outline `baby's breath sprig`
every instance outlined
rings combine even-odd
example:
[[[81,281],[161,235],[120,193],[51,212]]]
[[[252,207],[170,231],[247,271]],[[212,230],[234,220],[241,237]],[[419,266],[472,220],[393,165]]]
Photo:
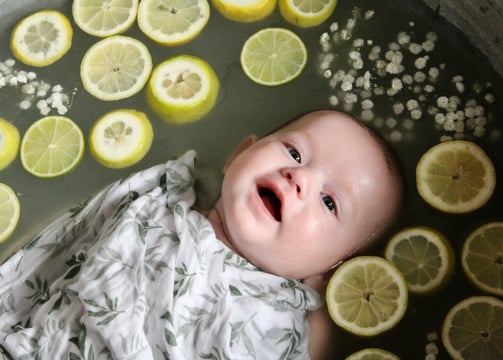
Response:
[[[70,107],[74,96],[76,93],[76,88],[70,92],[65,92],[63,86],[59,84],[53,86],[49,83],[43,80],[39,80],[37,74],[33,71],[28,71],[16,68],[16,60],[10,58],[0,62],[0,90],[8,87],[20,90],[20,98],[17,105],[20,110],[28,110],[35,106],[42,116],[46,116],[53,112],[62,115],[66,114]]]

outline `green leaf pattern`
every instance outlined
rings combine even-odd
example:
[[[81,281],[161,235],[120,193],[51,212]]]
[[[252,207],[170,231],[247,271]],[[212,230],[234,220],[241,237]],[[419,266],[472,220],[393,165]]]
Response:
[[[151,359],[309,359],[306,313],[320,305],[319,295],[299,282],[264,273],[216,239],[211,225],[203,215],[192,209],[195,200],[194,183],[195,152],[190,151],[179,158],[121,179],[58,218],[0,266],[0,359],[105,359],[116,358]]]

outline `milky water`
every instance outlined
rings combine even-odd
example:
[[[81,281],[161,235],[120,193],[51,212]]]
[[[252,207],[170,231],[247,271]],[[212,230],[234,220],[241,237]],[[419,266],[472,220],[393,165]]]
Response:
[[[44,99],[50,97],[56,84],[68,99],[66,115],[75,120],[86,134],[96,119],[106,112],[118,108],[133,108],[147,112],[151,120],[155,135],[151,150],[140,163],[127,169],[113,170],[101,167],[87,151],[81,164],[68,175],[53,179],[37,179],[25,172],[18,160],[0,174],[0,181],[13,187],[21,200],[22,214],[18,227],[12,237],[0,247],[0,261],[5,258],[57,215],[125,174],[156,164],[192,148],[198,150],[201,169],[202,207],[208,207],[218,193],[221,170],[227,156],[240,139],[251,133],[263,134],[301,113],[318,108],[333,108],[352,113],[384,136],[398,153],[405,172],[408,192],[406,208],[401,226],[426,225],[437,229],[447,236],[458,254],[466,235],[487,221],[503,220],[500,204],[503,200],[503,191],[499,181],[492,199],[483,209],[467,215],[443,215],[424,204],[415,191],[414,168],[420,156],[432,145],[449,138],[467,138],[480,144],[492,159],[500,177],[503,172],[502,106],[497,102],[502,96],[502,84],[479,52],[459,33],[418,2],[360,0],[356,1],[340,1],[334,14],[324,25],[310,29],[298,29],[284,22],[277,11],[270,17],[258,23],[242,24],[225,20],[213,9],[208,25],[200,36],[186,45],[170,48],[153,44],[135,26],[125,34],[143,40],[149,47],[155,64],[173,55],[188,54],[202,57],[214,68],[221,82],[221,92],[215,108],[201,121],[181,126],[162,122],[147,106],[143,92],[131,98],[115,102],[100,102],[85,92],[80,82],[79,71],[80,60],[85,52],[97,39],[83,33],[75,26],[73,46],[65,57],[51,66],[35,69],[19,63],[10,64],[15,71],[35,72],[37,79],[49,84]],[[458,262],[455,276],[446,289],[434,296],[424,297],[411,296],[409,308],[404,320],[391,332],[369,339],[361,339],[338,330],[336,357],[341,357],[364,347],[376,346],[388,349],[406,359],[424,358],[427,350],[438,358],[447,357],[438,337],[443,319],[448,309],[464,297],[480,293],[467,283]],[[239,55],[243,42],[257,30],[268,26],[280,26],[292,29],[304,40],[309,51],[309,60],[305,70],[298,79],[284,86],[269,88],[254,84],[241,71]],[[40,8],[56,8],[70,15],[71,1],[12,1],[0,1],[0,63],[12,57],[8,44],[11,28],[24,16]],[[23,134],[31,123],[42,116],[34,101],[18,86],[0,86],[0,116],[13,122]],[[381,254],[378,246],[373,253]]]

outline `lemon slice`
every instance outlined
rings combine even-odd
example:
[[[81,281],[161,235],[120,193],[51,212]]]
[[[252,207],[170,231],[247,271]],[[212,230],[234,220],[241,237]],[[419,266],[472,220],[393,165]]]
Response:
[[[114,168],[121,168],[133,165],[142,159],[149,150],[152,143],[153,135],[153,131],[150,121],[144,113],[139,111],[124,109],[109,112],[96,121],[91,130],[89,138],[90,148],[91,153],[99,163],[107,167]]]
[[[4,169],[11,164],[11,163],[16,157],[18,152],[20,141],[20,137],[19,132],[15,126],[9,122],[4,119],[0,118],[0,171]]]
[[[210,14],[210,8],[207,0],[142,0],[139,5],[137,18],[139,27],[144,34],[154,41],[160,44],[170,46],[180,45],[188,42],[194,39],[201,32],[208,22]]]
[[[496,176],[493,164],[488,156],[479,146],[472,142],[460,140],[455,140],[438,144],[429,149],[421,158],[416,167],[416,180],[418,192],[423,199],[436,209],[449,213],[465,213],[473,211],[483,206],[493,194],[496,182]]]
[[[109,101],[124,99],[132,96],[142,90],[148,79],[152,70],[152,60],[148,48],[140,41],[127,36],[115,35],[101,40],[89,48],[83,57],[80,69],[80,74],[84,88],[91,94],[100,100]]]
[[[503,359],[503,301],[495,297],[487,296],[473,296],[463,300],[450,309],[442,325],[442,341],[446,349],[452,358],[456,360],[469,359],[486,360]]]
[[[11,34],[10,47],[15,57],[25,64],[38,67],[50,65],[63,57],[71,47],[73,34],[72,27],[67,17],[59,11],[51,10],[43,10],[32,14],[21,20],[14,28]]]
[[[78,125],[68,118],[63,116],[48,116],[35,121],[26,131],[21,141],[20,156],[22,164],[26,171],[38,177],[45,178],[50,178],[66,174],[75,168],[83,157],[84,151],[84,137]]]
[[[434,229],[422,226],[414,226],[400,231],[393,236],[388,243],[385,250],[385,258],[393,262],[398,269],[404,274],[410,291],[417,294],[428,294],[436,291],[443,287],[450,279],[454,269],[454,254],[450,244],[446,238],[441,233]]]
[[[242,67],[245,73],[250,79],[259,84],[269,86],[275,86],[287,83],[298,77],[304,68],[307,62],[307,51],[304,43],[297,35],[288,29],[278,28],[265,28],[250,36],[243,45],[240,58]]]
[[[272,13],[276,6],[277,0],[212,0],[213,6],[227,19],[240,22],[252,22],[264,19]]]
[[[20,215],[20,204],[18,198],[12,189],[7,184],[0,183],[0,242],[4,241],[11,236],[17,226]]]
[[[401,360],[398,356],[390,352],[380,348],[367,348],[356,352],[346,357],[346,360]]]
[[[74,0],[72,6],[72,13],[74,21],[81,30],[91,35],[101,37],[105,37],[122,33],[127,30],[132,26],[136,19],[138,4],[139,0]]]
[[[392,328],[401,320],[405,313],[408,302],[408,292],[406,280],[400,271],[390,262],[383,258],[374,256],[358,256],[340,265],[330,279],[326,293],[326,300],[330,316],[337,325],[351,333],[361,336],[374,336]]]
[[[168,59],[161,63],[153,70],[152,75],[147,86],[147,100],[152,109],[158,113],[163,119],[169,122],[182,123],[194,121],[199,119],[206,115],[214,106],[218,96],[219,90],[219,81],[212,67],[205,61],[197,57],[186,55],[181,55]]]
[[[463,270],[471,282],[479,289],[490,294],[499,296],[503,296],[503,222],[490,222],[481,226],[471,233],[464,242],[461,254],[461,261]]]
[[[284,19],[293,24],[303,28],[312,27],[319,25],[328,19],[333,12],[337,4],[337,0],[279,0],[279,6],[280,12]]]

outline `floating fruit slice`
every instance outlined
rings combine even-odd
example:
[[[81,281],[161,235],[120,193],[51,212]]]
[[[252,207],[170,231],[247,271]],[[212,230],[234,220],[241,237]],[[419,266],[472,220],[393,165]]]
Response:
[[[130,97],[142,90],[148,79],[152,70],[152,60],[148,48],[141,42],[133,38],[119,35],[115,35],[101,40],[89,48],[83,57],[80,70],[81,77],[84,88],[92,95],[101,100],[108,101],[123,99]]]
[[[0,242],[4,241],[11,236],[17,226],[20,215],[20,204],[18,198],[12,189],[7,184],[0,183]]]
[[[31,125],[25,133],[21,141],[20,156],[22,164],[26,171],[38,177],[46,178],[50,178],[66,174],[75,168],[83,157],[84,151],[84,137],[78,125],[68,118],[63,116],[48,116],[38,120]]]
[[[461,262],[463,270],[471,282],[482,291],[495,295],[503,296],[503,222],[490,222],[481,226],[471,233],[465,241],[463,245],[461,256]]]
[[[456,360],[472,359],[483,360],[503,359],[503,301],[495,297],[485,296],[474,296],[463,300],[450,309],[443,323],[442,330],[442,341],[446,349],[451,357]]]
[[[72,43],[73,32],[71,24],[66,16],[59,11],[51,10],[43,10],[32,14],[23,19],[16,25],[11,34],[10,47],[15,57],[25,64],[38,67],[50,65],[64,56],[71,47]]]
[[[390,262],[384,258],[373,256],[358,256],[340,265],[330,279],[326,293],[326,300],[330,315],[334,322],[344,329],[354,334],[362,336],[371,336],[379,334],[392,328],[400,321],[405,313],[408,302],[408,292],[406,280],[400,271]]]
[[[227,19],[240,22],[252,22],[264,19],[272,13],[276,6],[277,0],[212,0],[213,6]]]
[[[454,254],[449,242],[441,233],[436,230],[422,226],[414,226],[400,231],[393,236],[388,243],[385,250],[385,257],[395,265],[405,276],[410,291],[419,294],[426,294],[434,292],[443,287],[450,279],[454,269]]]
[[[0,171],[4,169],[11,164],[11,163],[16,157],[19,149],[20,139],[19,131],[17,129],[14,125],[4,119],[0,118]]]
[[[139,5],[138,12],[138,24],[142,32],[152,40],[163,45],[172,46],[184,44],[192,40],[199,35],[208,22],[210,14],[210,8],[207,0],[142,0]]]
[[[313,27],[319,25],[328,19],[333,12],[337,4],[337,0],[279,0],[279,9],[284,19],[293,24],[302,27]]]
[[[153,71],[147,87],[147,98],[150,105],[162,118],[169,122],[182,123],[198,120],[208,113],[214,106],[218,96],[219,90],[219,81],[214,71],[207,62],[197,57],[186,55],[181,55],[166,60],[157,66]]]
[[[114,168],[121,168],[133,165],[142,159],[149,150],[152,143],[153,135],[153,131],[150,121],[144,113],[138,111],[124,109],[126,110],[115,110],[106,114],[96,121],[91,130],[89,138],[90,148],[91,153],[99,163],[107,167]]]
[[[367,348],[356,352],[348,356],[345,360],[401,360],[398,356],[390,352],[383,349],[377,348]]]
[[[494,167],[489,157],[479,146],[472,142],[461,140],[454,140],[438,144],[429,149],[420,159],[416,168],[416,180],[418,192],[423,199],[436,209],[449,213],[465,213],[473,211],[483,206],[493,194],[496,182],[496,176]]]
[[[307,50],[302,40],[294,33],[288,29],[278,28],[267,28],[259,31],[249,37],[244,44],[241,53],[240,59],[243,70],[250,79],[259,84],[269,86],[275,86],[287,83],[298,77],[304,68],[307,62]]]
[[[136,19],[138,4],[139,0],[74,0],[72,6],[72,11],[73,19],[80,29],[89,34],[94,36],[103,37],[120,34],[127,30],[132,26]]]

